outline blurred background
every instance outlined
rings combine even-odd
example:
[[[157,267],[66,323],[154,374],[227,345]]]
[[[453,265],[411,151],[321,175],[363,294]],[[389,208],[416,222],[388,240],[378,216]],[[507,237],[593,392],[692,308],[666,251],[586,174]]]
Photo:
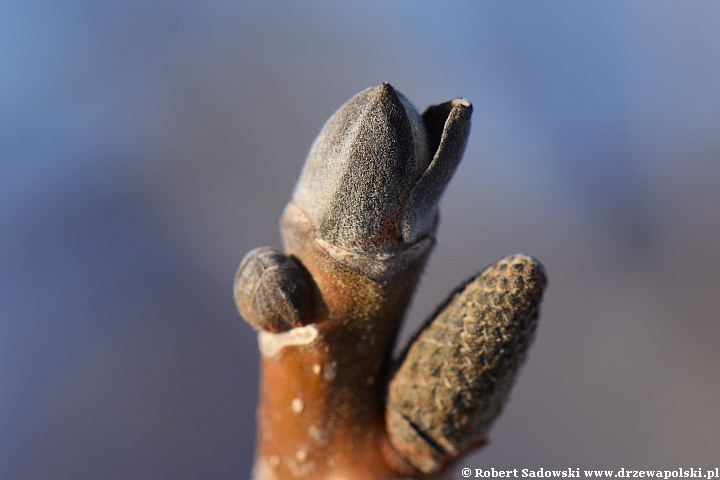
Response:
[[[253,457],[258,370],[256,335],[239,317],[232,298],[233,275],[243,255],[254,246],[280,246],[277,222],[314,138],[333,111],[360,90],[387,80],[422,109],[461,95],[474,103],[473,129],[465,157],[444,197],[438,244],[402,332],[405,339],[457,283],[510,253],[525,252],[542,260],[550,278],[536,341],[505,411],[491,432],[491,445],[460,462],[458,467],[624,469],[715,468],[720,458],[720,2],[660,2],[401,2],[0,2],[0,479],[213,479],[248,478]]]

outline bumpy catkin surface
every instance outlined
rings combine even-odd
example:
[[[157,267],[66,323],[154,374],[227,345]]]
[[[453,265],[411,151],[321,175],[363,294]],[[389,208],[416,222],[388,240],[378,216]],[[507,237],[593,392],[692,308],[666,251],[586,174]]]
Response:
[[[455,290],[421,331],[406,353],[390,385],[387,408],[388,433],[395,448],[425,473],[432,473],[452,458],[456,457],[483,440],[490,425],[500,412],[514,380],[515,374],[524,361],[536,328],[540,303],[546,280],[541,264],[531,257],[524,255],[514,255],[505,258]]]

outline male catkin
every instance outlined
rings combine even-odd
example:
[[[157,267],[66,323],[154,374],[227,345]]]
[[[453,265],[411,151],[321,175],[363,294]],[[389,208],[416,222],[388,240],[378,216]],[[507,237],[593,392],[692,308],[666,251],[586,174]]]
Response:
[[[435,472],[451,459],[458,457],[483,440],[491,424],[501,411],[518,370],[524,360],[536,328],[539,306],[546,280],[542,267],[534,258],[524,255],[514,255],[507,257],[456,289],[411,343],[398,370],[390,383],[386,414],[388,434],[395,448],[425,474]]]

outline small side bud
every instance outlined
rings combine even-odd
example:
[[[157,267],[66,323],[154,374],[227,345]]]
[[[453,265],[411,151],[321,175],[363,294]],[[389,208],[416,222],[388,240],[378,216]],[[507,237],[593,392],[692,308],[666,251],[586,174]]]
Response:
[[[312,282],[308,273],[298,260],[279,251],[268,247],[262,247],[250,251],[243,259],[236,275],[234,290],[236,304],[241,315],[256,331],[283,332],[307,323],[312,316],[313,294]]]
[[[546,277],[541,264],[531,257],[520,254],[505,258],[455,290],[417,336],[406,351],[400,366],[390,384],[386,409],[387,431],[391,442],[400,455],[425,474],[435,473],[448,463],[484,442],[488,429],[500,413],[534,336]]]

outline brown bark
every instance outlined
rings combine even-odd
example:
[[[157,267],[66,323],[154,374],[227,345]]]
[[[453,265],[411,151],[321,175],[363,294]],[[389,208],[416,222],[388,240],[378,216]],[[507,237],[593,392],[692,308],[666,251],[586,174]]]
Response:
[[[387,444],[384,422],[384,400],[387,366],[401,317],[408,303],[428,251],[411,261],[406,269],[393,275],[373,279],[332,258],[315,240],[312,225],[292,203],[283,217],[282,226],[287,254],[299,259],[313,277],[321,303],[309,328],[317,329],[317,337],[309,344],[287,346],[273,355],[263,355],[259,421],[258,478],[343,478],[363,480],[390,479],[411,471],[398,471],[397,466],[403,464]]]

